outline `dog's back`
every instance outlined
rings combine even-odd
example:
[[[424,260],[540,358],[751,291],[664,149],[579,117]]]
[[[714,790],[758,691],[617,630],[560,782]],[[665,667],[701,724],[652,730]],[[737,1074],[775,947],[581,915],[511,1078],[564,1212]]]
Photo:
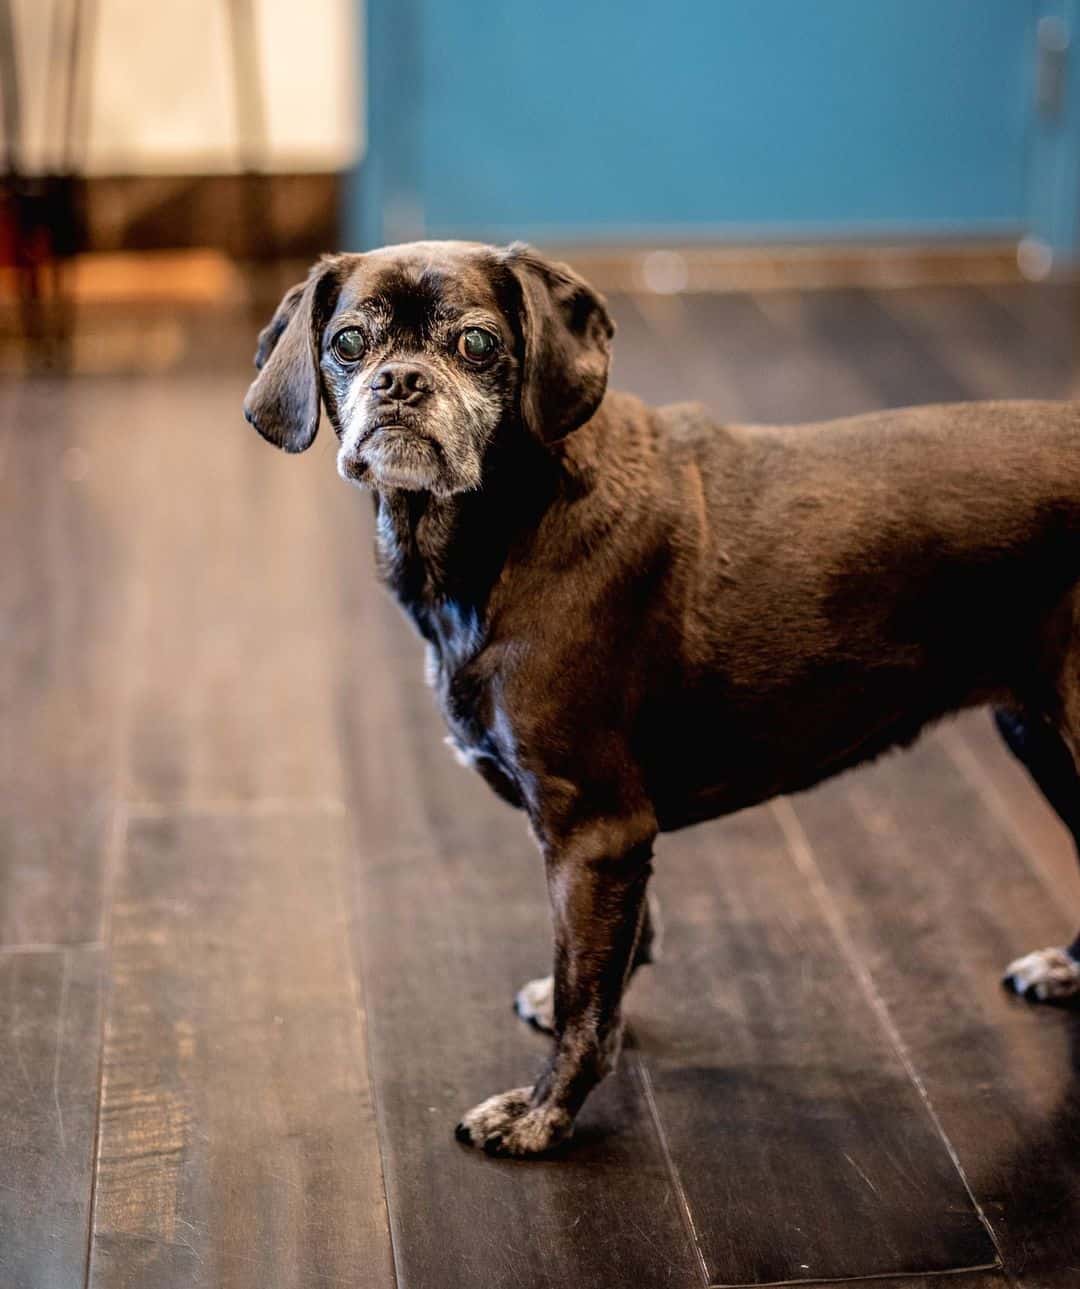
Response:
[[[1010,402],[919,407],[792,427],[718,426],[703,408],[680,404],[655,411],[646,434],[637,428],[620,443],[619,475],[645,473],[626,454],[648,464],[651,519],[627,525],[641,567],[643,535],[666,546],[672,560],[661,630],[652,633],[653,685],[639,746],[665,749],[657,761],[660,799],[703,792],[698,808],[672,801],[670,815],[691,818],[797,787],[915,736],[926,722],[950,710],[1056,684],[1062,619],[1071,620],[1072,589],[1080,578],[1080,405],[1060,403]],[[616,638],[636,628],[629,622],[607,625]],[[635,425],[620,405],[618,425]]]

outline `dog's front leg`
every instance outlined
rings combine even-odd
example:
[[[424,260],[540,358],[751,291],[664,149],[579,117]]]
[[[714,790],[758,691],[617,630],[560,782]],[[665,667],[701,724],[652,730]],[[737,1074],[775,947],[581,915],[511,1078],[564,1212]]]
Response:
[[[603,821],[577,830],[563,842],[544,847],[555,934],[555,1047],[545,1072],[533,1087],[517,1088],[490,1098],[466,1114],[455,1132],[459,1140],[483,1147],[488,1153],[519,1156],[534,1155],[551,1149],[571,1134],[575,1116],[593,1087],[614,1068],[621,1042],[622,1020],[620,1004],[642,926],[656,821],[644,826],[640,815],[635,819]]]

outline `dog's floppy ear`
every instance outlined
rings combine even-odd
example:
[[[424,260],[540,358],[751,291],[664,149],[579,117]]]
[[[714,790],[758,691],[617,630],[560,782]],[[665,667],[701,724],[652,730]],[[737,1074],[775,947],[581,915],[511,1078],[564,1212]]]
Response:
[[[606,388],[614,327],[602,297],[566,265],[548,261],[526,244],[516,243],[507,248],[505,261],[519,283],[522,297],[522,323],[525,349],[521,399],[523,420],[538,437],[548,442],[560,439],[587,421],[597,410]]]
[[[334,261],[322,261],[313,268],[305,281],[287,290],[272,319],[260,334],[254,363],[260,372],[249,388],[244,403],[244,416],[267,441],[292,454],[306,450],[316,437],[320,416],[319,343],[335,282]]]

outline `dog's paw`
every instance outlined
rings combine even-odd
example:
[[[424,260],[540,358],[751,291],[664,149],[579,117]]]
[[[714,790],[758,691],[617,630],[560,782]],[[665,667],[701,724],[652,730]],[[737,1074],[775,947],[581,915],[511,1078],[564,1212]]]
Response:
[[[1053,947],[1032,952],[1010,963],[1003,976],[1003,984],[1015,992],[1032,1001],[1058,1001],[1080,995],[1080,963],[1064,949]]]
[[[549,976],[530,981],[519,990],[515,997],[514,1008],[519,1018],[539,1030],[549,1034],[554,1032],[554,986],[553,977]]]
[[[533,1106],[530,1100],[531,1088],[524,1087],[494,1096],[469,1111],[455,1129],[455,1138],[466,1144],[482,1147],[487,1154],[503,1156],[525,1156],[541,1154],[555,1147],[571,1135],[573,1124],[569,1113],[547,1106]]]

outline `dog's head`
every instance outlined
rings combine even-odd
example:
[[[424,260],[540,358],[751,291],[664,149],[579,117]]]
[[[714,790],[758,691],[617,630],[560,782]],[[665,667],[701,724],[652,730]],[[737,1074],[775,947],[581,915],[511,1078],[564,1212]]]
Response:
[[[606,385],[613,328],[602,298],[569,269],[517,244],[505,249],[455,242],[423,242],[324,258],[286,295],[259,340],[255,362],[259,372],[245,398],[244,415],[268,441],[290,452],[304,451],[315,438],[323,401],[340,442],[337,467],[345,479],[379,489],[425,490],[444,496],[480,486],[486,454],[498,431],[529,433],[548,443],[560,439],[587,421],[600,404]]]

